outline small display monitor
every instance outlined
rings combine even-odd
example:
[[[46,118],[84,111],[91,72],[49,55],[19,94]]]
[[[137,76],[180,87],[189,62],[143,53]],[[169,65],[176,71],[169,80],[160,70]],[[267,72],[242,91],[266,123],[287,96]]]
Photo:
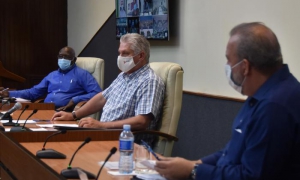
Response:
[[[148,39],[165,40],[169,40],[169,4],[168,0],[115,0],[116,12],[116,38],[119,39],[123,35],[127,33],[138,33],[144,36]]]

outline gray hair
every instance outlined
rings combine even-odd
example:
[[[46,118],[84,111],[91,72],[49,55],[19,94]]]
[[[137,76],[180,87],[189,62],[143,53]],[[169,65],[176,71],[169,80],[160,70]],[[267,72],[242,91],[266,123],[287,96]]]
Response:
[[[280,45],[276,36],[273,31],[263,24],[259,22],[253,22],[251,23],[243,23],[236,26],[230,31],[230,36],[238,35],[239,39],[237,49],[237,55],[240,60],[245,59],[249,61],[251,65],[260,71],[268,73],[268,71],[278,67],[278,66],[282,65],[283,61]]]
[[[150,44],[148,40],[143,36],[139,34],[135,33],[128,33],[120,37],[120,43],[126,43],[130,44],[130,48],[134,51],[135,55],[141,52],[141,51],[145,52],[145,57],[147,62],[149,63],[150,53]]]

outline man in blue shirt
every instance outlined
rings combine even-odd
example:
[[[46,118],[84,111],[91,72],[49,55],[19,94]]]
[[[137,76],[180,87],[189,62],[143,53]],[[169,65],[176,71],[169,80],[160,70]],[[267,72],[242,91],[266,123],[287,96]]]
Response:
[[[231,139],[225,147],[220,151],[196,161],[191,161],[181,158],[162,158],[162,161],[157,161],[155,169],[162,175],[169,179],[221,180],[300,180],[300,174],[300,85],[296,78],[290,73],[287,65],[283,64],[283,60],[279,43],[276,36],[269,28],[262,24],[254,22],[241,24],[233,28],[231,31],[226,53],[227,63],[225,67],[227,77],[231,86],[240,93],[248,96],[247,100],[235,119],[232,128],[232,135]]]
[[[102,92],[96,95],[77,111],[73,111],[72,113],[60,112],[55,113],[52,120],[72,120],[80,118],[79,127],[100,128],[112,128],[121,129],[124,124],[130,124],[133,130],[154,129],[160,117],[164,96],[165,86],[161,78],[151,69],[149,64],[150,50],[150,44],[145,37],[136,33],[130,33],[120,37],[119,55],[117,60],[117,64],[120,70],[122,71],[109,87]],[[83,118],[101,110],[103,111],[100,120],[101,121],[90,118]]]
[[[45,95],[46,95],[44,102],[47,103],[54,103],[57,110],[62,110],[71,111],[77,103],[82,101],[86,101],[90,99],[95,95],[101,91],[99,85],[92,75],[87,71],[76,66],[75,61],[76,63],[75,51],[70,47],[63,47],[59,52],[58,59],[58,63],[59,69],[50,73],[37,85],[29,89],[14,91],[1,91],[0,96],[8,97],[14,97],[28,99],[33,101]]]

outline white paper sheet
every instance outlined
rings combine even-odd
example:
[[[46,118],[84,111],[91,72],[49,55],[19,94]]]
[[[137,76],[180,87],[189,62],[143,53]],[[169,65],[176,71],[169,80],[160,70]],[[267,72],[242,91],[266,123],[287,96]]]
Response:
[[[140,163],[150,169],[154,169],[155,164],[156,166],[156,161],[152,160],[143,160],[145,161],[141,161]]]
[[[30,128],[30,130],[35,131],[49,131],[47,129],[43,128]]]
[[[105,166],[103,166],[111,170],[118,170],[119,167],[118,166],[119,162],[118,164],[118,161],[110,161],[106,162]],[[97,163],[101,166],[102,166],[104,162],[105,161],[102,161]]]
[[[53,127],[54,124],[36,124],[36,126],[38,126],[42,128],[46,128]]]
[[[27,123],[30,124],[37,123],[33,120],[27,120],[26,125]],[[20,124],[22,124],[26,121],[24,120],[19,120],[18,123]],[[9,121],[7,120],[1,120],[1,123],[6,123]],[[14,123],[15,123],[18,121],[16,120],[11,121]]]
[[[16,98],[16,102],[30,102],[30,100],[21,98]]]
[[[165,180],[167,179],[158,174],[138,174],[136,175],[137,177],[138,178],[146,180]]]
[[[131,175],[136,175],[135,171],[131,172],[133,173],[126,174],[122,174],[118,172],[120,171],[108,171],[109,174],[116,176],[122,176],[126,175],[124,176],[128,175],[133,176]]]
[[[53,124],[53,126],[57,126],[70,127],[78,127],[78,124]]]

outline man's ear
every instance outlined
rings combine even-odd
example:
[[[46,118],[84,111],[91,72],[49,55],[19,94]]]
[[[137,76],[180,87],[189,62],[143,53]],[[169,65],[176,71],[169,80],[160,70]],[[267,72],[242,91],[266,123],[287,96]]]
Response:
[[[74,57],[74,64],[76,62],[77,58],[78,57]]]
[[[245,69],[244,75],[247,76],[245,75],[249,75],[251,66],[250,67],[250,63],[249,60],[245,59],[242,60],[245,62],[243,62]]]
[[[140,59],[145,59],[145,52],[142,51],[139,56]]]

